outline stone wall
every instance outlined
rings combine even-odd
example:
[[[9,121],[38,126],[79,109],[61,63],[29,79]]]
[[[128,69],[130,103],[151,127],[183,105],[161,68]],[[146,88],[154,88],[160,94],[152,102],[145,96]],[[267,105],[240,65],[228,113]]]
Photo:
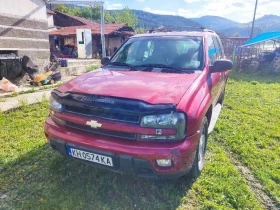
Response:
[[[35,64],[39,65],[40,71],[42,71],[44,66],[48,64],[49,60],[50,52],[48,32],[48,26],[45,2],[42,0],[9,0],[6,4],[1,5],[0,12],[0,52],[12,51],[17,53],[21,57],[25,55],[29,56]]]

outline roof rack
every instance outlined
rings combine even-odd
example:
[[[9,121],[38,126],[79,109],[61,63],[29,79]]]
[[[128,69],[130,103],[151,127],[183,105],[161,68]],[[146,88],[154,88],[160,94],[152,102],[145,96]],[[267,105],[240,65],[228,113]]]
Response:
[[[164,32],[173,32],[190,31],[194,31],[205,32],[209,32],[216,33],[212,30],[208,29],[204,27],[199,27],[187,26],[185,27],[161,27],[154,29],[152,29],[148,31],[149,33]]]

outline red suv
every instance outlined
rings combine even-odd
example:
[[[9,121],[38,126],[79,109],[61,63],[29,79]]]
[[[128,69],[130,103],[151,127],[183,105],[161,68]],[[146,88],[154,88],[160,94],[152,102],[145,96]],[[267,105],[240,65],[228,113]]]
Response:
[[[61,86],[52,92],[50,100],[50,114],[45,123],[45,132],[49,142],[53,149],[68,157],[117,172],[144,177],[157,178],[175,178],[189,173],[194,177],[198,177],[203,167],[208,134],[213,129],[222,106],[225,92],[225,87],[229,72],[232,68],[232,62],[225,59],[224,52],[218,35],[211,31],[203,30],[190,32],[172,32],[145,34],[133,36],[121,46],[112,58],[103,58],[101,62],[103,66],[98,70],[87,73],[72,80]]]

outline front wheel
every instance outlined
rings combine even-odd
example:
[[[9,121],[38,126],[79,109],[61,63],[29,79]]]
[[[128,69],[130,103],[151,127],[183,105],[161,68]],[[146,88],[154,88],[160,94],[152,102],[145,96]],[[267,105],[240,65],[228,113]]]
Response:
[[[191,177],[196,179],[200,175],[204,165],[205,159],[206,148],[208,135],[208,121],[206,117],[204,117],[202,123],[201,122],[200,133],[199,143],[198,145],[195,158],[191,169],[190,174]]]

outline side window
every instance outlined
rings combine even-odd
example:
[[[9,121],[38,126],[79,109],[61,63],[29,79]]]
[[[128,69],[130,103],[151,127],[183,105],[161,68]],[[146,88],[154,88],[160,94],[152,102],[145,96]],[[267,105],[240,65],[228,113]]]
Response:
[[[217,37],[216,36],[212,37],[214,38],[214,43],[216,48],[217,58],[217,59],[221,59],[225,56],[223,56],[223,51],[220,43]]]
[[[213,65],[214,63],[217,59],[217,55],[215,46],[214,41],[212,36],[209,36],[208,39],[208,54],[210,61],[210,65]]]

